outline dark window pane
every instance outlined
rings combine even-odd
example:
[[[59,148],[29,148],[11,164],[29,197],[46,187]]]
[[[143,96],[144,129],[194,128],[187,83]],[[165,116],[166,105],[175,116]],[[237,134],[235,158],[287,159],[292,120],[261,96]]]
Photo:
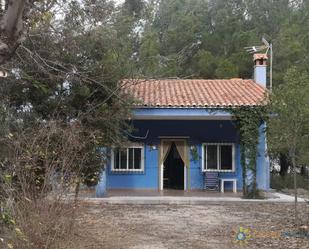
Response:
[[[121,149],[120,152],[120,169],[127,169],[127,149]]]
[[[232,146],[230,145],[221,145],[220,148],[220,165],[222,170],[232,170]]]
[[[206,146],[207,150],[206,148],[207,154],[207,169],[217,169],[217,145],[208,145]]]
[[[134,148],[134,169],[141,169],[141,148]]]
[[[134,169],[134,158],[133,154],[134,150],[133,148],[129,148],[129,160],[128,164],[129,162],[128,168],[130,169]]]
[[[114,169],[119,169],[120,168],[119,165],[119,149],[115,149],[114,152]]]

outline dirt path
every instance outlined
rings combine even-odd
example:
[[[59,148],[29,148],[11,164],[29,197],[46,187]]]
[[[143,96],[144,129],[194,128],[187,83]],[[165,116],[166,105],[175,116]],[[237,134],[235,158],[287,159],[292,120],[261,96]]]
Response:
[[[192,248],[198,249],[203,248],[243,248],[235,238],[240,226],[250,230],[245,233],[251,237],[244,244],[245,248],[309,248],[309,238],[282,237],[281,232],[287,232],[291,233],[296,230],[293,226],[293,204],[263,204],[229,203],[220,205],[187,206],[165,205],[87,205],[80,208],[78,219],[78,227],[74,233],[72,243],[64,248],[74,248],[79,249],[83,248],[132,249],[160,249],[167,248],[171,249]],[[303,224],[309,225],[309,208],[307,204],[300,205]]]

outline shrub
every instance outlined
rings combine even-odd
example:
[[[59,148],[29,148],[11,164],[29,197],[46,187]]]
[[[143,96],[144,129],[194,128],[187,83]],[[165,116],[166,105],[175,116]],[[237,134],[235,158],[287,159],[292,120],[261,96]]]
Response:
[[[92,141],[96,138],[94,133],[86,135],[81,126],[54,122],[44,123],[16,132],[8,137],[9,155],[5,163],[2,163],[0,170],[0,199],[1,203],[0,215],[1,243],[10,248],[26,249],[59,248],[59,244],[67,242],[70,238],[69,234],[73,230],[75,211],[77,204],[78,188],[80,184],[91,180],[99,169],[89,169],[87,163],[94,153],[89,144],[96,144]],[[66,198],[68,192],[72,192],[75,188],[75,201]]]
[[[286,188],[289,189],[293,189],[294,187],[293,175],[292,174],[288,174],[285,176],[281,176],[278,174],[272,174],[271,177],[271,183],[270,181],[271,188],[278,190],[281,190]],[[297,176],[297,187],[305,189],[309,191],[309,179],[299,174]]]

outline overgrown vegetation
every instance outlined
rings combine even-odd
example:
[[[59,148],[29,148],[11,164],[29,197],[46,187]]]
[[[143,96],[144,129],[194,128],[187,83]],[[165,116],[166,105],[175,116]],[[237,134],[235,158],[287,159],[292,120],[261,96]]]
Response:
[[[260,132],[265,132],[262,125],[264,125],[267,118],[267,106],[263,105],[252,108],[253,107],[243,107],[232,109],[231,108],[231,112],[235,118],[235,121],[238,129],[239,135],[240,149],[242,170],[243,194],[245,198],[259,198],[261,197],[257,188],[257,164],[256,166],[258,153],[257,147],[259,142],[259,138]]]
[[[125,130],[130,129],[125,121],[130,117],[129,107],[131,102],[129,98],[120,93],[119,79],[131,76],[132,72],[129,64],[128,55],[121,51],[123,39],[130,34],[121,30],[123,24],[128,25],[128,20],[124,21],[125,17],[135,19],[125,12],[125,8],[120,13],[112,2],[102,1],[91,2],[86,0],[81,2],[55,2],[48,12],[34,21],[27,40],[16,50],[15,57],[11,58],[2,68],[10,72],[9,77],[0,80],[1,133],[0,144],[0,199],[1,203],[0,230],[0,247],[17,248],[59,248],[60,244],[70,238],[69,233],[74,231],[75,210],[77,205],[79,186],[83,184],[90,186],[96,185],[104,165],[104,156],[99,148],[121,144],[126,141]],[[63,200],[71,193],[75,193],[75,199]],[[128,79],[127,84],[133,84]]]
[[[280,85],[272,96],[271,99],[271,108],[273,115],[269,123],[269,143],[270,153],[275,155],[281,153],[286,154],[291,163],[294,181],[293,180],[295,200],[295,223],[299,226],[297,203],[297,198],[298,194],[297,189],[297,170],[303,165],[308,165],[309,160],[309,88],[309,75],[304,71],[293,67],[287,71],[284,80],[284,84]]]
[[[283,177],[277,174],[271,174],[271,188],[273,189],[280,190],[291,189],[291,191],[294,187],[294,176],[290,174],[283,176]],[[297,187],[300,188],[304,189],[309,191],[309,177],[303,176],[301,175],[297,175]]]
[[[96,135],[92,134],[85,136],[83,127],[74,123],[67,125],[53,121],[20,130],[17,129],[6,137],[5,145],[9,147],[7,157],[2,163],[1,170],[0,186],[1,194],[1,216],[0,223],[4,228],[3,240],[6,245],[16,248],[54,248],[59,241],[67,240],[72,227],[76,203],[72,201],[64,202],[65,195],[73,189],[77,187],[80,182],[88,183],[90,179],[95,182],[101,168],[95,168],[96,163],[89,170],[87,162],[92,157],[93,153],[89,147]],[[103,157],[97,159],[103,166]]]
[[[76,1],[61,1],[18,1],[25,4],[10,22],[1,22],[0,32],[0,71],[9,72],[9,78],[0,78],[0,136],[1,238],[4,230],[6,246],[18,248],[32,248],[57,247],[72,224],[74,205],[59,202],[67,189],[78,187],[81,182],[90,185],[96,184],[102,165],[101,152],[96,148],[122,144],[126,139],[124,130],[129,128],[124,121],[130,116],[130,100],[120,94],[119,80],[125,78],[150,78],[171,77],[194,78],[228,78],[235,77],[252,78],[252,60],[243,48],[252,45],[259,45],[263,35],[275,46],[274,75],[274,92],[272,112],[276,114],[270,123],[268,139],[271,155],[287,159],[296,174],[296,168],[308,165],[308,94],[309,48],[308,44],[309,24],[309,1],[231,0],[183,0],[177,1],[161,0],[157,1],[129,0],[117,5],[112,1],[86,0]],[[256,150],[259,129],[264,120],[265,111],[263,107],[254,109],[246,108],[232,110],[238,126],[241,139],[244,191],[246,197],[256,198],[258,194],[256,188]],[[17,0],[11,0],[16,3],[10,6],[6,0],[0,2],[0,20],[8,20],[8,11],[16,8]],[[286,73],[293,64],[298,68]],[[126,81],[131,85],[135,81]]]

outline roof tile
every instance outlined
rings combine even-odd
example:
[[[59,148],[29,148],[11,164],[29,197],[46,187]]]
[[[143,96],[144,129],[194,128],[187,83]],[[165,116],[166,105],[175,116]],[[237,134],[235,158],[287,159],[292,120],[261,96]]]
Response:
[[[125,93],[130,94],[137,100],[136,107],[172,107],[176,108],[187,107],[220,107],[253,106],[262,104],[265,99],[266,89],[252,80],[239,79],[221,80],[188,79],[172,79],[154,80],[150,79],[146,80],[138,79],[140,80],[123,80],[123,89]]]

